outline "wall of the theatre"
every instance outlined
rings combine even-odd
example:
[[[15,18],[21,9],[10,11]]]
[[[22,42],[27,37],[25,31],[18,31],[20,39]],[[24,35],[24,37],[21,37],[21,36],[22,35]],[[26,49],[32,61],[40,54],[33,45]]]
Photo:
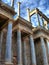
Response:
[[[43,65],[42,55],[41,44],[40,39],[39,38],[34,41],[35,42],[35,46],[36,56],[37,65]]]
[[[13,49],[13,58],[14,56],[13,60],[14,64],[15,65],[18,63],[17,60],[17,51],[18,53],[17,48],[17,33],[15,33],[14,32],[12,41],[13,47],[12,45]],[[27,39],[26,42],[26,54],[27,60],[26,58],[27,62],[27,65],[31,65],[31,57],[30,48],[29,39]],[[22,41],[22,61],[23,65],[24,65],[24,48],[23,39]]]
[[[3,31],[3,35],[2,42],[1,54],[1,63],[0,61],[1,65],[4,65],[5,58],[5,54],[6,44],[6,37],[7,33]]]
[[[34,40],[35,45],[35,49],[36,57],[37,65],[43,65],[43,62],[42,57],[43,59],[42,54],[41,45],[40,38]],[[14,65],[18,64],[17,63],[17,51],[18,53],[17,48],[17,33],[13,33],[12,38],[12,53],[13,57],[12,58]],[[5,58],[5,54],[6,44],[6,39],[7,33],[5,32],[4,31],[3,36],[2,48],[1,57],[3,59],[0,59],[4,62],[0,62],[3,64],[0,64],[0,65],[4,65]],[[27,61],[27,65],[31,65],[31,52],[30,47],[29,38],[27,38],[26,41],[26,51]],[[23,41],[22,39],[22,53],[23,61],[23,65],[24,65],[24,48],[23,45],[24,47]],[[49,54],[47,54],[48,60],[49,60]],[[46,50],[47,50],[47,46],[46,46]],[[45,46],[46,44],[46,43],[45,41]],[[48,61],[48,62],[49,62],[49,61]]]
[[[35,40],[35,45],[36,57],[37,65],[43,65],[43,59],[42,61],[43,57],[42,54],[41,43],[40,38],[39,38]],[[49,62],[49,57],[48,53],[47,44],[45,40],[44,40],[46,48],[46,49],[48,60]]]

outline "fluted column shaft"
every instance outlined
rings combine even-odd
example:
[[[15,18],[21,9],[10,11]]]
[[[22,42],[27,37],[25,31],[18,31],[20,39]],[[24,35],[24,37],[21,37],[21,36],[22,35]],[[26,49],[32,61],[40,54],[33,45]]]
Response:
[[[33,37],[34,36],[30,35],[30,43],[31,49],[31,53],[32,65],[36,65],[36,61],[35,50],[34,42]]]
[[[46,51],[45,43],[43,37],[40,37],[41,41],[41,46],[42,50],[43,62],[44,65],[48,65],[48,61]]]
[[[5,60],[5,64],[11,64],[12,62],[12,22],[9,22],[8,25],[7,37],[6,42],[6,49]]]
[[[17,30],[17,43],[18,55],[18,65],[22,65],[22,48],[21,37],[21,31],[19,30]]]

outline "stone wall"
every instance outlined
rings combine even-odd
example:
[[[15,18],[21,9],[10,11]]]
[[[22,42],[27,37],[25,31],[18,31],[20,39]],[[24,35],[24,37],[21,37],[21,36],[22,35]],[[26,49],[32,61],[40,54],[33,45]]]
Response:
[[[3,33],[3,38],[1,51],[1,65],[4,65],[5,58],[5,54],[6,44],[6,34],[8,33],[4,32]]]
[[[26,49],[27,61],[27,65],[31,65],[31,56],[30,49],[30,45],[29,41],[30,40],[26,41]]]
[[[17,60],[17,51],[18,53],[17,48],[17,34],[15,33],[13,34],[13,38],[12,42],[13,46],[12,45],[13,49],[13,61],[14,65],[16,65],[18,63]],[[31,60],[30,47],[29,40],[30,39],[26,40],[26,51],[27,61],[27,65],[31,65]],[[23,39],[22,42],[22,61],[23,65],[24,65],[24,45],[23,47],[24,43],[23,45]]]
[[[35,38],[34,44],[35,42],[35,47],[36,57],[37,65],[43,65],[42,54],[41,45],[40,38],[36,39]],[[18,61],[17,63],[17,51],[18,53],[17,48],[17,34],[15,33],[13,33],[12,40],[12,54],[13,58],[12,56],[13,65],[17,65]],[[4,32],[2,45],[2,51],[1,56],[2,54],[1,59],[2,57],[1,61],[2,60],[0,64],[0,65],[4,65],[5,58],[5,54],[6,44],[6,37],[7,33],[5,32]],[[29,40],[28,38],[26,41],[26,51],[27,61],[27,65],[31,65],[31,53]],[[23,44],[24,46],[23,41],[22,39],[22,52],[23,64],[24,65],[24,54],[23,56],[24,51],[24,47]],[[48,60],[49,60],[49,54],[47,54]],[[47,51],[47,47],[46,45],[46,49]],[[45,41],[45,43],[46,43],[46,42]],[[49,62],[49,61],[48,61],[48,62]]]
[[[26,47],[26,52],[25,50],[26,54],[26,61],[27,59],[26,63],[27,65],[31,65],[31,57],[30,46],[29,39],[26,39],[26,45],[25,43]],[[24,55],[23,57],[23,65],[24,63]],[[24,46],[22,46],[23,51],[24,50]],[[25,51],[21,52],[24,53],[24,52]],[[23,43],[23,45],[24,45],[24,44]]]
[[[12,57],[13,62],[13,65],[17,65],[17,34],[15,33],[13,33],[12,42],[12,50],[13,54],[12,52],[13,58]]]
[[[35,40],[35,45],[36,57],[37,65],[43,65],[42,55],[41,48],[40,42],[41,43],[39,38]]]
[[[40,38],[39,38],[35,40],[35,45],[36,57],[37,65],[43,65],[43,59],[41,46]],[[44,40],[46,48],[47,55],[48,59],[48,64],[49,62],[49,56],[47,47],[47,43],[46,42],[44,38]]]

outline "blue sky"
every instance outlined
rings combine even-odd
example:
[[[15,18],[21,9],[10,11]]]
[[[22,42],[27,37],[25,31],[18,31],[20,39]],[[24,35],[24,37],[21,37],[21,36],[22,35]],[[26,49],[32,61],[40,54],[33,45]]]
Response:
[[[18,11],[17,8],[18,10],[17,3],[17,2],[21,2],[21,7],[20,5],[21,9],[21,17],[25,18],[26,20],[27,18],[27,13],[26,8],[30,8],[30,10],[35,9],[33,8],[37,8],[41,11],[49,18],[49,0],[15,0],[15,5],[14,5],[16,13]],[[1,0],[10,5],[11,1],[12,0]]]

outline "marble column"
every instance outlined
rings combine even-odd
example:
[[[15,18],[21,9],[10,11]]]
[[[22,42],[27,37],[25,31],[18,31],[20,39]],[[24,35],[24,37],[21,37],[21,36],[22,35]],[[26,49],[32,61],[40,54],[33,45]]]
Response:
[[[27,65],[27,60],[26,49],[26,41],[24,39],[23,43],[24,41],[23,45],[24,44],[23,48],[24,46],[24,65]]]
[[[18,52],[17,50],[18,56],[18,65],[22,65],[22,47],[21,36],[21,32],[18,28],[17,33],[17,46]]]
[[[1,60],[1,53],[2,47],[3,35],[3,31],[1,31],[0,34],[0,62]]]
[[[40,16],[42,23],[43,28],[44,26],[44,21],[42,17],[43,16]]]
[[[39,15],[36,11],[36,19],[38,23],[38,26],[40,26]]]
[[[34,36],[30,35],[30,43],[31,49],[31,53],[32,65],[36,65],[36,60],[35,49],[33,37]]]
[[[31,9],[27,8],[27,13],[28,21],[31,22],[30,10]]]
[[[14,0],[12,0],[11,3],[12,8],[14,8]]]
[[[44,65],[48,65],[48,62],[46,50],[44,39],[43,37],[40,37],[41,43],[42,53],[43,59],[43,63]]]
[[[9,22],[8,25],[7,37],[6,42],[6,47],[5,60],[5,64],[8,65],[12,65],[12,22]]]
[[[20,18],[20,6],[21,2],[18,2],[18,15]]]

